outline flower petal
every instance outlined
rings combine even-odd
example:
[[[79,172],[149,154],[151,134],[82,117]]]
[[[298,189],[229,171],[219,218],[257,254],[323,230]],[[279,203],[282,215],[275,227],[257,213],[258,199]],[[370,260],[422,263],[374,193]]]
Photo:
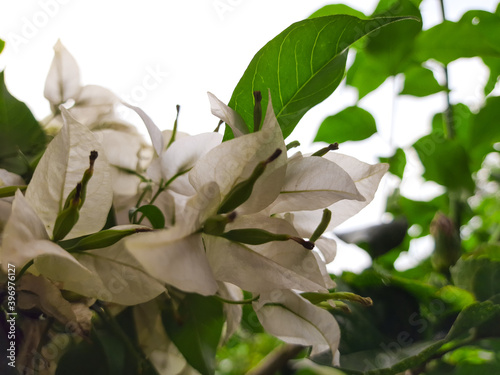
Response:
[[[259,211],[264,208],[275,199],[279,192],[281,185],[275,178],[269,180],[268,177],[286,164],[286,149],[282,134],[272,109],[272,105],[268,105],[268,110],[261,130],[255,133],[248,134],[223,143],[210,151],[198,161],[189,174],[189,179],[194,188],[198,190],[207,183],[214,181],[219,185],[222,198],[226,196],[235,185],[249,177],[257,165],[268,158],[278,149],[282,150],[282,155],[268,165],[263,175],[259,178],[254,186],[252,194],[241,209],[247,213]],[[283,168],[281,172],[283,177],[285,172]],[[266,194],[262,193],[267,190]]]
[[[329,160],[334,162],[348,173],[354,182],[358,190],[365,199],[364,201],[349,200],[345,199],[335,203],[328,207],[332,212],[332,217],[329,225],[326,231],[330,231],[360,211],[372,201],[381,179],[388,170],[388,164],[379,164],[371,165],[360,161],[355,158],[337,153],[330,152],[324,156]],[[301,236],[308,236],[312,234],[320,221],[322,216],[322,210],[308,211],[293,212],[293,224]]]
[[[115,244],[106,248],[82,252],[74,254],[75,259],[81,264],[93,273],[94,277],[102,284],[102,289],[95,291],[88,291],[83,284],[84,289],[78,290],[82,284],[74,285],[72,279],[65,281],[65,288],[84,295],[94,297],[101,300],[126,305],[134,305],[148,301],[154,298],[166,290],[162,283],[148,274],[134,257],[129,253],[125,247],[125,241],[121,240]],[[127,227],[123,225],[123,230]]]
[[[279,196],[270,208],[270,212],[275,213],[306,210],[313,210],[325,208],[338,201],[345,199],[364,201],[364,199],[357,189],[354,182],[346,171],[334,163],[321,157],[299,157],[291,160],[287,166],[286,177]]]
[[[80,73],[79,68],[75,59],[66,49],[60,41],[58,40],[54,48],[55,54],[46,79],[44,91],[44,96],[51,103],[55,110],[57,110],[58,106],[64,103],[70,99],[76,98],[79,93],[81,88],[80,79]]]
[[[46,227],[47,232],[51,237],[55,221],[69,194],[81,180],[84,172],[89,166],[89,153],[94,150],[98,151],[99,156],[95,162],[93,175],[88,184],[86,200],[80,211],[80,218],[66,238],[72,238],[99,231],[104,226],[112,201],[112,189],[110,175],[110,168],[98,138],[86,127],[77,122],[66,109],[61,107],[65,124],[59,134],[52,140],[37,167],[26,192],[26,198]]]
[[[334,357],[338,348],[340,337],[340,329],[333,315],[323,309],[313,305],[293,292],[288,290],[278,290],[273,292],[261,295],[260,299],[252,304],[261,323],[267,332],[289,343],[309,346],[313,346],[311,356],[329,349]]]
[[[243,119],[238,113],[218,99],[216,96],[209,92],[208,91],[209,102],[210,100],[211,110],[212,114],[220,119],[226,123],[230,127],[233,132],[234,137],[238,137],[245,134],[249,134],[249,130],[245,123]]]
[[[131,253],[151,276],[184,291],[198,293],[204,295],[214,295],[218,288],[204,251],[201,235],[197,234],[182,236],[176,227],[167,230],[150,233],[141,233],[126,239],[126,246]]]
[[[140,116],[144,123],[147,129],[151,139],[152,143],[157,155],[161,155],[163,151],[165,146],[163,136],[160,130],[149,116],[140,108],[124,102],[122,104],[129,108],[133,110]]]
[[[306,291],[311,291],[326,290],[321,279],[321,285],[311,280],[299,273],[303,270],[299,265],[298,273],[292,269],[285,268],[276,261],[268,258],[254,250],[248,246],[218,237],[206,235],[204,239],[207,251],[207,256],[216,279],[234,284],[245,290],[258,293],[278,289],[296,289]]]

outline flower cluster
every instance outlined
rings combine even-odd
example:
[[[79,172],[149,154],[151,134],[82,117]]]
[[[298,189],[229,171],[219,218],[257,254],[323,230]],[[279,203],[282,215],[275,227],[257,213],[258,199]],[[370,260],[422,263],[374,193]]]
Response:
[[[265,114],[261,114],[259,97],[256,93],[256,131],[250,133],[240,116],[209,93],[213,114],[230,127],[236,137],[226,142],[217,131],[191,136],[174,130],[162,132],[141,109],[124,103],[108,90],[97,86],[81,86],[76,62],[59,42],[45,87],[45,96],[49,100],[54,115],[44,121],[47,133],[54,135],[25,190],[19,188],[13,197],[0,200],[1,246],[0,259],[4,273],[9,262],[24,274],[19,280],[27,294],[37,294],[36,308],[62,322],[77,321],[81,331],[88,331],[91,317],[89,307],[96,303],[114,306],[134,306],[139,341],[144,353],[160,372],[176,363],[179,372],[191,366],[187,360],[179,367],[179,351],[161,328],[160,307],[153,300],[179,300],[191,293],[237,303],[243,300],[243,290],[252,294],[252,305],[262,326],[271,334],[289,343],[312,346],[313,354],[328,350],[337,358],[340,331],[333,316],[323,305],[335,307],[334,284],[325,266],[335,258],[335,240],[322,235],[359,211],[371,201],[388,165],[371,165],[327,149],[310,156],[288,151],[270,99]],[[116,107],[125,105],[142,117],[150,136],[152,147],[129,125],[116,116]],[[241,304],[225,304],[226,339],[238,328],[241,315]],[[4,186],[21,186],[26,183],[19,177],[1,169],[0,178]]]

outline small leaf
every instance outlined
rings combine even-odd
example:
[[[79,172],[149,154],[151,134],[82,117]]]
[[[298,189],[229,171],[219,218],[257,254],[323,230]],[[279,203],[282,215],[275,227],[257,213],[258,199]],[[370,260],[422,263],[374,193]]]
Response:
[[[406,156],[404,150],[400,148],[397,148],[393,156],[387,158],[381,157],[379,162],[388,163],[389,165],[389,172],[398,177],[402,180],[406,164]]]
[[[4,41],[0,39],[0,53],[2,52],[5,46],[5,42]]]
[[[438,83],[433,74],[432,71],[421,66],[413,66],[404,72],[405,77],[404,86],[402,90],[398,95],[411,95],[419,97],[422,97],[434,94],[441,91],[446,89]]]
[[[377,130],[375,120],[369,112],[357,106],[351,106],[332,116],[327,117],[322,123],[314,140],[314,142],[318,142],[322,141],[328,143],[332,143],[336,142],[341,143],[348,141],[356,141],[363,140],[374,134]]]
[[[129,212],[129,218],[133,218],[135,216],[139,213],[142,213],[150,222],[154,229],[161,229],[165,227],[165,218],[163,214],[157,206],[150,204],[147,205],[144,205]]]
[[[409,19],[405,17],[381,18],[369,20],[361,20],[355,17],[346,15],[335,15],[303,20],[292,25],[269,42],[255,55],[233,93],[228,105],[241,115],[248,126],[253,123],[254,91],[266,92],[270,88],[273,99],[273,106],[285,138],[290,134],[304,114],[310,109],[325,99],[333,92],[343,79],[348,47],[362,37],[377,29],[394,22]],[[267,99],[263,97],[262,107],[267,106]]]
[[[186,359],[188,363],[202,374],[215,374],[215,357],[216,351],[222,332],[224,321],[223,308],[221,303],[212,297],[204,297],[197,294],[187,294],[181,302],[176,312],[172,305],[162,311],[162,321],[168,336],[173,342]]]
[[[472,193],[474,189],[474,184],[469,167],[469,156],[463,146],[456,140],[449,140],[435,134],[430,134],[419,139],[414,145],[420,159],[425,169],[423,176],[428,180],[432,180],[454,191],[466,190],[467,192]]]

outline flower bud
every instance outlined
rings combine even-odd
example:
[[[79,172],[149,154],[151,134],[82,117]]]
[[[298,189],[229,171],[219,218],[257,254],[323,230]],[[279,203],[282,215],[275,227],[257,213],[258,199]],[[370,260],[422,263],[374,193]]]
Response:
[[[219,207],[218,214],[228,213],[235,210],[239,206],[248,200],[253,190],[253,188],[257,180],[264,172],[268,164],[277,159],[282,152],[282,149],[276,149],[274,153],[267,159],[257,164],[257,165],[249,178],[239,183],[231,189]]]
[[[72,252],[90,250],[102,248],[110,246],[116,243],[122,239],[132,234],[144,231],[151,231],[150,229],[142,228],[134,228],[132,229],[123,229],[125,230],[110,229],[104,230],[87,236],[83,238],[74,245],[66,249],[68,252]]]

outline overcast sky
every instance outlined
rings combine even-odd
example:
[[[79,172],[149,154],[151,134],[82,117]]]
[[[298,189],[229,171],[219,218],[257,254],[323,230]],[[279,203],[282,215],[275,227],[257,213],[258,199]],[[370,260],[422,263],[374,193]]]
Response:
[[[334,2],[315,0],[143,0],[1,0],[0,5],[0,38],[6,41],[6,48],[0,56],[0,69],[6,68],[6,82],[11,93],[28,104],[37,118],[41,119],[49,114],[49,107],[43,96],[43,86],[53,55],[52,47],[59,38],[80,64],[83,83],[104,86],[128,101],[143,108],[162,129],[170,128],[174,121],[176,104],[181,105],[180,130],[193,134],[213,130],[218,122],[211,114],[206,93],[210,91],[226,102],[254,54],[271,39],[291,24],[305,18],[320,7]],[[360,106],[375,114],[379,131],[367,144],[343,145],[341,151],[373,164],[380,155],[388,156],[394,146],[407,147],[428,131],[429,116],[445,107],[444,96],[439,94],[423,99],[398,98],[393,109],[392,97],[400,82],[391,80],[361,101]],[[303,145],[302,150],[307,151],[322,147],[310,144],[323,118],[357,102],[357,92],[342,85],[333,95],[306,115],[288,140],[299,139]],[[455,98],[473,106],[479,106],[483,99],[479,89],[487,78],[487,72],[477,58],[450,65],[451,84],[456,91]],[[417,180],[422,169],[415,163],[407,168],[403,185],[408,196],[418,200],[440,192],[433,183],[422,184]],[[471,7],[494,11],[498,0],[446,0],[448,19],[456,20]],[[363,215],[347,223],[346,229],[382,221],[385,199],[381,193],[376,201]],[[425,29],[440,21],[439,0],[424,0],[422,10]],[[375,7],[376,0],[341,1],[369,15]],[[395,182],[385,178],[380,192],[388,191]],[[128,120],[140,124],[130,114]]]

